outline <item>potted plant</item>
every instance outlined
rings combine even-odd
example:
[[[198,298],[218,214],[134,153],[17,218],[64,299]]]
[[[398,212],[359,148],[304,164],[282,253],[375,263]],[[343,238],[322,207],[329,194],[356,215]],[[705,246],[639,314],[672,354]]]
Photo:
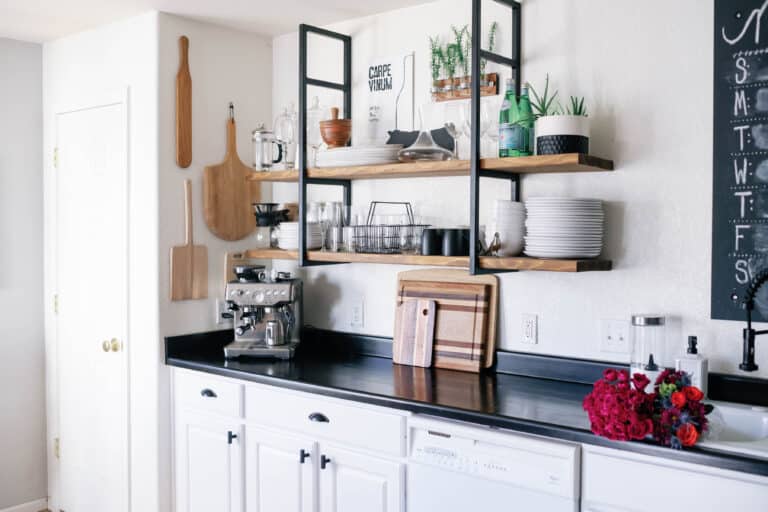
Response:
[[[443,89],[443,91],[452,95],[454,90],[455,75],[459,56],[461,53],[461,49],[457,48],[455,44],[447,44],[443,51],[443,67],[447,76],[447,80]]]
[[[498,22],[494,21],[491,25],[489,30],[488,37],[488,52],[495,52],[496,41],[496,37],[498,29]],[[490,82],[487,77],[485,71],[487,64],[487,59],[480,59],[480,83],[481,87],[485,87],[490,85]]]
[[[463,73],[459,80],[458,88],[461,90],[468,89],[470,85],[469,66],[470,60],[469,47],[465,42],[465,36],[467,36],[467,40],[469,40],[468,33],[468,25],[465,25],[460,29],[453,25],[451,27],[454,37],[454,47],[458,49],[457,56],[457,63]]]
[[[429,37],[430,47],[430,64],[432,81],[431,94],[436,95],[440,90],[440,86],[439,82],[440,78],[440,73],[444,57],[443,54],[443,49],[439,40],[439,36],[431,37]]]
[[[572,153],[589,153],[589,147],[590,125],[584,98],[570,96],[568,108],[564,109],[557,100],[558,91],[550,92],[549,85],[549,76],[547,75],[543,92],[540,96],[532,86],[528,85],[532,98],[531,102],[536,118],[534,129],[537,155]]]

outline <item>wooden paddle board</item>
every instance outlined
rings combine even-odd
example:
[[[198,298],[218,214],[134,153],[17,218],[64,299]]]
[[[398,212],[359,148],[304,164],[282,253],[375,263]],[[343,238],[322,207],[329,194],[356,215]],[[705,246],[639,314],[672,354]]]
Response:
[[[241,162],[237,154],[236,141],[236,126],[232,107],[230,103],[230,117],[227,123],[227,148],[224,161],[219,164],[205,167],[203,177],[203,204],[205,221],[210,231],[220,239],[231,241],[240,240],[252,234],[256,226],[252,203],[259,201],[259,194],[246,179],[253,170]]]
[[[189,39],[185,36],[180,36],[179,41],[180,62],[176,78],[176,159],[178,167],[185,168],[190,167],[192,160],[192,107],[191,103],[192,85],[188,59]]]

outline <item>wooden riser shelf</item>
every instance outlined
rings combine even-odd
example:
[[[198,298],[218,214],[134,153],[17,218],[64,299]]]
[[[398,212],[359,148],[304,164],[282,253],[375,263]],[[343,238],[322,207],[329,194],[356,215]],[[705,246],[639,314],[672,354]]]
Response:
[[[346,263],[370,263],[469,268],[469,257],[426,256],[403,254],[372,254],[336,252],[308,251],[308,261]],[[492,270],[521,270],[567,272],[602,271],[612,270],[612,262],[608,260],[576,260],[542,259],[526,257],[480,257],[480,268]],[[275,259],[298,260],[298,252],[275,249],[258,249],[246,251],[246,257],[254,259]]]
[[[470,164],[468,160],[449,160],[447,161],[399,163],[379,165],[327,168],[312,168],[307,170],[307,177],[317,179],[385,179],[431,177],[469,176]],[[541,155],[511,158],[490,158],[481,160],[481,170],[506,172],[512,174],[563,173],[613,171],[613,161],[587,155],[574,153],[555,155]],[[286,170],[284,171],[254,171],[247,179],[258,182],[298,182],[298,170]]]

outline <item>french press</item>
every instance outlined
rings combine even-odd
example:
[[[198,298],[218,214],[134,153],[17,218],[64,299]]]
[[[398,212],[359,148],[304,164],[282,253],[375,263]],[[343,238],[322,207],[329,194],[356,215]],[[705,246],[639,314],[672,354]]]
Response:
[[[260,124],[252,133],[253,151],[253,167],[257,170],[266,171],[271,169],[274,164],[280,163],[283,159],[284,154],[282,142],[276,139],[274,133],[266,129],[264,124]],[[277,158],[273,159],[275,146],[277,149]]]

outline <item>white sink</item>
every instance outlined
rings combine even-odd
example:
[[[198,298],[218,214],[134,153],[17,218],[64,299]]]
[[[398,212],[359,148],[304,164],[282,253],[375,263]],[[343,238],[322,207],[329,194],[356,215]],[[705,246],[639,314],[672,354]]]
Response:
[[[733,453],[768,459],[768,408],[723,402],[712,402],[716,409],[710,415],[710,432],[704,436],[698,446],[708,449]]]

